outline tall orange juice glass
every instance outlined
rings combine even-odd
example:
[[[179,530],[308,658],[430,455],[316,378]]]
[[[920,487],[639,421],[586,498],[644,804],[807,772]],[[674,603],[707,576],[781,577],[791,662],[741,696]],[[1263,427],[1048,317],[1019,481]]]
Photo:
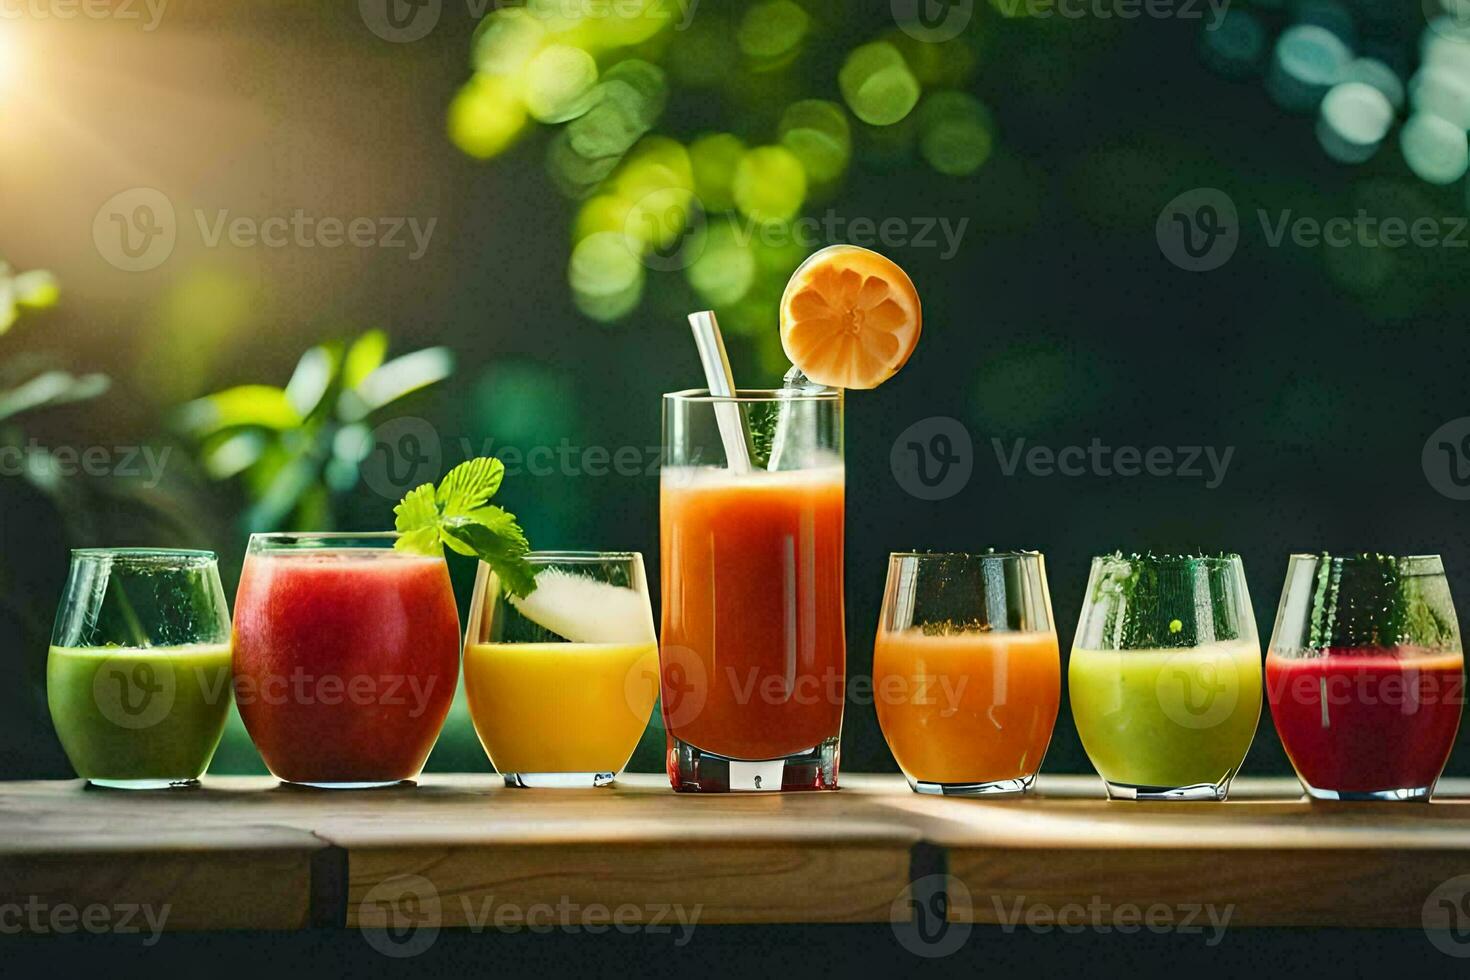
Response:
[[[1032,786],[1052,735],[1060,701],[1060,661],[1042,555],[1035,552],[993,552],[985,554],[892,554],[874,653],[874,698],[882,732],[914,791],[938,795],[982,795],[1025,792]]]
[[[714,397],[699,389],[664,396],[664,453],[661,486],[661,620],[660,677],[669,777],[675,790],[689,792],[836,789],[845,685],[843,601],[844,471],[842,457],[843,394],[834,389],[794,389],[783,391],[740,391],[729,397]],[[731,433],[748,441],[742,458],[726,458]]]

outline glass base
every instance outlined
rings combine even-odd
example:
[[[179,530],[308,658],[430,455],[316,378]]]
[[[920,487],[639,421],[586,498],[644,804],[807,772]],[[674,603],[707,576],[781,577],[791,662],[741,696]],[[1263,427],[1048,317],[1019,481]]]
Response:
[[[297,787],[309,789],[336,790],[358,790],[386,788],[400,786],[415,786],[414,780],[408,779],[400,780],[353,782],[306,782],[282,780],[282,784],[287,787]]]
[[[1229,778],[1217,784],[1203,783],[1177,787],[1166,787],[1131,785],[1104,780],[1108,798],[1112,800],[1147,801],[1223,801],[1227,798],[1230,782]]]
[[[522,788],[542,788],[561,789],[603,787],[613,784],[615,776],[614,772],[564,772],[542,773],[512,773],[503,773],[505,785],[509,787]]]
[[[668,739],[668,773],[675,792],[755,792],[823,790],[837,790],[840,749],[838,737],[829,738],[815,747],[785,757],[761,760],[739,760],[704,751],[669,734]]]
[[[981,782],[951,783],[927,782],[906,777],[912,790],[917,794],[965,797],[984,796],[1017,795],[1030,791],[1034,784],[1036,777],[1035,773],[1019,778]]]
[[[134,779],[124,780],[93,778],[88,778],[87,782],[92,786],[108,789],[131,790],[158,790],[195,788],[200,785],[198,778],[184,779]]]
[[[1335,801],[1380,801],[1403,802],[1427,802],[1430,798],[1433,787],[1426,787],[1382,790],[1374,791],[1338,791],[1315,788],[1304,783],[1306,791],[1312,799]]]

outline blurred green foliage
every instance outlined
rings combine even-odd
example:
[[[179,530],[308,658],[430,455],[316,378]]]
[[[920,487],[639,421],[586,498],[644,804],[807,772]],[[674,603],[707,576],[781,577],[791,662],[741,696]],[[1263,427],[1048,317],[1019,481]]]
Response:
[[[0,363],[0,444],[20,454],[20,474],[42,490],[54,490],[58,479],[57,468],[50,463],[48,449],[27,442],[21,422],[24,415],[42,409],[96,398],[108,390],[111,381],[103,374],[94,373],[78,376],[53,365],[49,357],[37,353],[10,357]],[[38,270],[15,273],[6,261],[0,260],[0,334],[8,332],[18,321],[22,312],[46,309],[56,304],[60,295],[59,283],[50,271]]]
[[[45,270],[34,270],[16,273],[5,261],[0,261],[0,334],[8,332],[18,319],[23,309],[43,309],[54,305],[59,297],[59,286],[53,274]]]
[[[845,4],[764,0],[699,6],[693,13],[661,0],[636,0],[610,5],[570,5],[530,0],[523,5],[492,11],[478,27],[471,47],[474,73],[450,104],[449,138],[469,155],[486,159],[505,151],[536,122],[561,127],[547,136],[546,163],[553,184],[569,199],[581,202],[572,221],[567,280],[578,309],[604,323],[626,318],[641,306],[650,274],[680,273],[699,303],[719,307],[736,332],[760,338],[759,356],[776,361],[775,304],[790,273],[820,243],[794,231],[793,222],[838,195],[860,149],[881,170],[900,157],[923,160],[942,176],[970,177],[989,159],[995,138],[993,118],[973,95],[956,90],[972,79],[977,63],[974,25],[959,38],[927,42],[896,28],[890,13],[874,18],[865,42],[853,45],[848,20],[858,15]],[[679,101],[679,132],[672,131],[665,107]],[[919,130],[911,121],[927,92]]]
[[[386,410],[406,396],[450,376],[455,363],[449,349],[435,346],[387,360],[388,336],[381,330],[370,330],[349,341],[334,341],[313,347],[303,354],[285,388],[259,384],[238,385],[186,403],[178,412],[177,424],[197,442],[200,464],[209,477],[219,480],[240,478],[250,502],[240,518],[246,532],[286,529],[328,530],[336,527],[334,501],[357,486],[361,465],[373,449],[372,427]]]

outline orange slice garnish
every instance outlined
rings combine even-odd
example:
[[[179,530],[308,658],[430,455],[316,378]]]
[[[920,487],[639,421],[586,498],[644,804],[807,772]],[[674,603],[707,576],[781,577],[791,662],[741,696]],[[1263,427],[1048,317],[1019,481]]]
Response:
[[[787,357],[812,381],[828,386],[851,389],[872,389],[892,377],[912,355],[921,333],[922,316],[919,297],[910,279],[896,263],[873,251],[850,245],[833,245],[814,253],[794,272],[783,294],[780,312],[781,341]]]

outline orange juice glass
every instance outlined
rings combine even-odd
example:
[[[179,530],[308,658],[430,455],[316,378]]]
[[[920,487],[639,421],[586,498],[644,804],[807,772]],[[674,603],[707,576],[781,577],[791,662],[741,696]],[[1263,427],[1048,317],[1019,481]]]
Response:
[[[798,389],[787,391],[743,391],[725,398],[694,390],[664,396],[665,445],[661,485],[661,694],[671,785],[682,792],[836,789],[845,687],[843,600],[844,473],[842,459],[842,393],[833,389]],[[728,460],[725,447],[732,433],[749,440],[743,460]]]
[[[982,795],[1025,792],[1033,785],[1052,735],[1060,701],[1060,661],[1042,555],[1035,552],[994,552],[983,554],[892,554],[874,653],[874,697],[880,726],[898,764],[915,792],[939,795]]]

